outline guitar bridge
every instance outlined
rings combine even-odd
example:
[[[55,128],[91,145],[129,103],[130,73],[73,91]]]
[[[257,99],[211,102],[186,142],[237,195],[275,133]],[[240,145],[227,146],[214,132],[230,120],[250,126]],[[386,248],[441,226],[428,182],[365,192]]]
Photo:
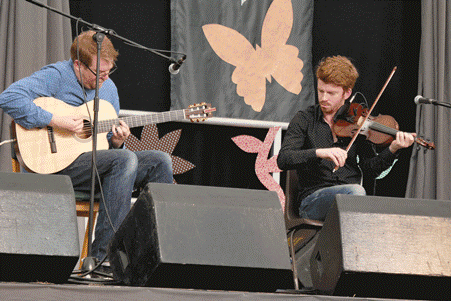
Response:
[[[53,128],[49,126],[47,126],[47,131],[50,145],[51,151],[51,153],[57,153],[57,151],[55,139]]]

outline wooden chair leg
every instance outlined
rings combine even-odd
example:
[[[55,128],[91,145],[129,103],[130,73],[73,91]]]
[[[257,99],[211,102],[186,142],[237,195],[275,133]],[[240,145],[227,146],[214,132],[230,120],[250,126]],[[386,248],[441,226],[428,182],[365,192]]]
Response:
[[[19,160],[13,159],[12,159],[12,171],[18,173],[20,172],[20,165],[18,161]]]
[[[82,260],[87,257],[88,253],[88,249],[89,233],[89,229],[87,225],[85,232],[85,234],[82,249],[80,259],[79,267],[81,270],[83,264]],[[95,211],[94,210],[93,217],[95,223],[96,220],[97,212]]]

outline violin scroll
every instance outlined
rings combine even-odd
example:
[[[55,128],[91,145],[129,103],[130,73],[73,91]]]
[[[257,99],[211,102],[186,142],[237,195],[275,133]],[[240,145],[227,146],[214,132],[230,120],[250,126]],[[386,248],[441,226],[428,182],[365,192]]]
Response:
[[[421,138],[415,138],[415,142],[420,145],[430,150],[434,150],[435,148],[435,146],[434,142],[429,142]]]

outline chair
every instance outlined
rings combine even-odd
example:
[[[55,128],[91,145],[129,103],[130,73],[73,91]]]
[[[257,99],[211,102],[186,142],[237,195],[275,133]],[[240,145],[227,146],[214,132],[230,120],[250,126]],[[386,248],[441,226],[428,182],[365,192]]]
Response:
[[[301,218],[299,215],[298,209],[294,205],[296,202],[298,191],[298,184],[299,180],[296,170],[287,170],[286,175],[286,182],[285,191],[286,201],[284,214],[290,253],[292,260],[293,275],[295,284],[295,289],[299,289],[299,278],[303,278],[305,286],[311,286],[311,280],[309,276],[299,275],[296,269],[296,261],[295,254],[303,248],[302,260],[309,260],[309,256],[316,241],[317,235],[323,225],[323,221]],[[376,179],[364,181],[362,178],[361,186],[363,184],[368,193],[369,192],[375,193],[376,181],[385,177],[391,170],[398,159],[395,159],[391,166],[379,175]]]
[[[90,193],[83,192],[79,191],[75,191],[76,207],[76,212],[78,217],[89,217],[90,205],[90,200],[91,196]],[[89,228],[86,228],[80,259],[87,257],[88,253],[89,232]],[[99,206],[100,196],[96,194],[94,197],[93,220],[94,225],[99,210]],[[80,261],[80,269],[82,264]]]
[[[299,216],[298,208],[294,205],[296,202],[298,191],[298,178],[296,170],[287,170],[286,175],[286,186],[285,193],[286,199],[284,217],[285,215],[285,223],[287,232],[287,236],[292,264],[294,283],[295,289],[299,291],[299,278],[296,263],[295,254],[300,250],[309,244],[314,245],[316,236],[322,227],[324,223],[321,221],[303,218]],[[304,281],[304,286],[311,286],[310,274],[305,277],[302,277]],[[307,261],[312,250],[309,247],[304,257]]]
[[[90,203],[90,193],[83,192],[79,191],[75,191],[76,211],[77,216],[82,217],[89,217]],[[80,258],[82,259],[86,257],[88,252],[89,230],[87,227],[85,234],[81,254]],[[13,148],[12,159],[12,172],[21,172],[19,163],[15,155],[14,149]],[[99,209],[99,196],[95,195],[95,201],[93,211],[93,219],[95,222]],[[81,262],[80,267],[81,269]]]

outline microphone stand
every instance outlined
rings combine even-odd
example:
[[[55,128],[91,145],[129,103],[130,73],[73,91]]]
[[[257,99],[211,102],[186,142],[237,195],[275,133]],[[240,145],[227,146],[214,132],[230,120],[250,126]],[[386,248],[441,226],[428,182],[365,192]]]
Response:
[[[103,41],[105,37],[105,34],[99,30],[96,34],[93,35],[93,38],[96,42],[97,46],[96,79],[96,83],[94,100],[93,113],[94,113],[92,131],[92,144],[91,187],[90,204],[88,222],[88,240],[87,257],[83,261],[82,266],[82,270],[93,270],[97,263],[95,258],[91,256],[92,254],[92,239],[94,222],[93,219],[93,210],[94,204],[96,179],[97,153],[97,138],[98,126],[99,100],[100,62],[100,54]]]
[[[177,60],[171,57],[162,54],[163,50],[158,50],[149,48],[132,41],[121,36],[117,35],[115,31],[111,29],[106,29],[98,25],[87,22],[80,18],[78,18],[55,9],[49,6],[43,4],[34,0],[24,0],[26,1],[51,11],[59,14],[66,17],[83,24],[95,31],[100,31],[105,34],[116,38],[130,45],[150,52],[164,58],[168,60],[172,63],[177,63]],[[170,52],[177,54],[181,54],[183,53]]]
[[[81,19],[65,13],[33,0],[26,0],[26,1],[81,23],[87,26],[96,32],[93,37],[97,44],[97,51],[96,84],[94,102],[94,115],[92,129],[92,155],[91,178],[91,187],[90,204],[88,222],[88,242],[87,257],[83,259],[82,270],[92,271],[96,265],[96,259],[92,255],[92,245],[93,223],[93,212],[95,191],[96,167],[97,134],[99,105],[99,90],[100,58],[101,46],[106,34],[107,35],[112,36],[132,46],[148,51],[164,58],[173,63],[178,63],[176,60],[159,52],[160,50],[151,49],[132,41],[118,35],[112,29],[106,29],[98,25],[89,23]]]
[[[446,107],[451,108],[451,103],[437,102],[436,101],[435,105],[442,106]]]

